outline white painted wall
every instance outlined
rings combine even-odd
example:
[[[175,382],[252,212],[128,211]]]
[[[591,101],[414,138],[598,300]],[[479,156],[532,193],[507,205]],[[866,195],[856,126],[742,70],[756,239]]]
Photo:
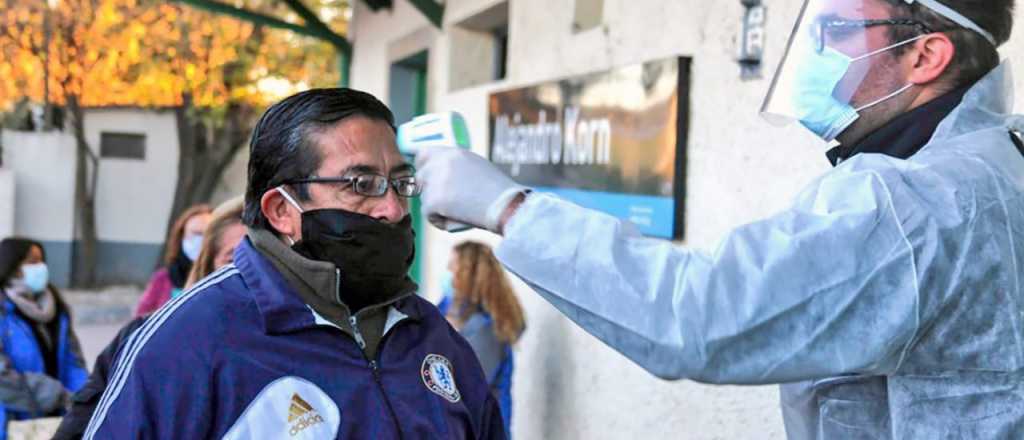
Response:
[[[450,50],[450,36],[436,30],[406,1],[395,1],[393,10],[374,13],[357,1],[351,34],[355,44],[351,84],[388,102],[388,69],[397,52],[416,43],[429,50],[428,108],[432,111],[458,110],[467,118],[476,153],[487,155],[487,97],[490,92],[679,55],[692,57],[691,115],[689,139],[685,245],[711,249],[730,229],[782,210],[805,184],[828,168],[822,144],[797,126],[778,128],[765,123],[756,115],[800,6],[801,0],[768,1],[767,46],[763,80],[740,82],[736,43],[743,11],[740,1],[677,0],[673,1],[605,0],[605,26],[575,34],[571,31],[573,1],[510,0],[508,75],[504,81],[450,92],[448,73]],[[513,436],[526,439],[717,438],[784,438],[776,388],[708,386],[687,381],[665,382],[654,378],[559,315],[553,308],[517,280],[516,288],[527,311],[528,329],[516,352]],[[438,274],[444,270],[451,246],[468,238],[496,244],[500,238],[479,231],[453,235],[431,229],[425,236],[424,271],[429,297],[438,297]],[[444,26],[449,27],[500,2],[495,0],[448,0]],[[1004,57],[1019,58],[1024,52],[1020,25],[1012,42],[1003,49]],[[1024,9],[1017,14],[1018,23],[1024,23]]]
[[[4,167],[14,173],[15,187],[14,234],[42,241],[71,242],[73,234],[75,144],[73,136],[55,131],[47,133],[2,131],[5,158]]]
[[[0,237],[7,237],[12,236],[14,232],[15,188],[14,172],[9,169],[4,169],[0,168]]]
[[[100,152],[100,132],[138,133],[146,135],[145,160],[136,160],[105,158],[101,159],[97,192],[97,230],[100,240],[109,241],[161,244],[165,238],[167,220],[172,206],[177,175],[178,157],[178,142],[174,115],[172,111],[145,110],[135,108],[87,109],[85,120],[86,137],[94,151]]]

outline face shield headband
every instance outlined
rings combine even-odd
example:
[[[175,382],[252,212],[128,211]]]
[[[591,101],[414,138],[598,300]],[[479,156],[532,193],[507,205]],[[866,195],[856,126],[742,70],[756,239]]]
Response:
[[[985,30],[965,16],[935,0],[903,0],[908,4],[918,3],[954,22],[963,27],[971,30],[981,35],[994,46],[999,46],[993,35]]]

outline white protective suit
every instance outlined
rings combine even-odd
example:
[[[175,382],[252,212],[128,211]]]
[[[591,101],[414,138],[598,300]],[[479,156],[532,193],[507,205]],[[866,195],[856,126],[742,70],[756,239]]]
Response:
[[[931,141],[908,161],[877,154],[859,154],[818,179],[799,195],[791,208],[771,218],[735,229],[712,254],[681,248],[664,241],[641,237],[629,224],[541,193],[531,194],[505,227],[505,239],[496,252],[500,260],[578,325],[659,377],[731,384],[781,383],[784,418],[790,439],[961,439],[1024,438],[1024,286],[1024,158],[1008,135],[1022,124],[1009,115],[1013,91],[1009,64],[1003,64],[970,89],[959,106],[938,127]]]

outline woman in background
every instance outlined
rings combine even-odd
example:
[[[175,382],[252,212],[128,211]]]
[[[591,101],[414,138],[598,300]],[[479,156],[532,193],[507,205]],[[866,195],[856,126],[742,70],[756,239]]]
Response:
[[[244,197],[236,197],[222,204],[215,210],[204,234],[207,237],[187,279],[186,288],[191,287],[217,269],[233,262],[233,253],[235,248],[244,238],[248,228],[243,224],[241,216],[244,206]]]
[[[234,249],[245,236],[246,228],[242,223],[243,197],[237,197],[221,204],[212,214],[212,218],[203,234],[205,238],[185,285],[186,290],[217,269],[231,263]],[[72,406],[68,414],[62,421],[53,439],[58,440],[81,439],[89,421],[107,386],[109,374],[118,351],[133,331],[143,324],[147,316],[136,317],[121,329],[114,339],[98,356],[93,371],[84,387],[72,399]]]
[[[511,396],[512,376],[514,366],[512,348],[524,330],[525,322],[522,307],[511,288],[504,271],[488,246],[477,242],[468,241],[455,246],[449,260],[448,270],[442,277],[442,289],[445,297],[438,307],[451,323],[472,346],[497,399],[504,419],[506,433],[510,434],[512,406]]]
[[[140,300],[135,313],[136,317],[145,316],[157,310],[165,303],[184,289],[189,274],[193,264],[201,250],[203,241],[203,233],[210,219],[211,211],[208,205],[203,204],[191,207],[178,217],[171,230],[165,245],[165,253],[163,259],[164,266],[153,274]]]
[[[77,338],[72,328],[69,310],[57,289],[49,283],[49,272],[41,243],[26,239],[8,238],[0,242],[0,289],[3,293],[0,308],[0,342],[2,346],[0,357],[0,439],[6,438],[6,422],[63,415],[72,394],[80,389],[86,381],[87,373]]]

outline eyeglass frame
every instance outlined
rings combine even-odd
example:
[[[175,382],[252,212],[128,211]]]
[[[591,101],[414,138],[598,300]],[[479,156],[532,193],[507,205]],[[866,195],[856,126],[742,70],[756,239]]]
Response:
[[[830,27],[856,27],[862,29],[866,29],[879,26],[915,26],[923,34],[927,34],[935,32],[925,24],[918,20],[907,18],[871,19],[855,20],[851,20],[839,18],[823,18],[815,20],[813,36],[815,40],[815,49],[818,53],[822,53],[826,46],[825,30]]]
[[[383,197],[388,193],[388,188],[393,189],[398,196],[406,199],[418,197],[422,192],[422,186],[416,182],[416,177],[412,175],[395,178],[390,178],[378,173],[362,173],[351,176],[345,177],[311,177],[299,179],[294,179],[283,182],[283,184],[292,185],[315,183],[338,183],[345,184],[346,188],[350,186],[355,193],[367,197]],[[354,183],[359,179],[369,176],[386,179],[387,183],[383,192],[379,194],[366,194],[359,191]],[[402,195],[397,186],[401,180],[410,180],[416,185],[416,192],[409,195]]]

